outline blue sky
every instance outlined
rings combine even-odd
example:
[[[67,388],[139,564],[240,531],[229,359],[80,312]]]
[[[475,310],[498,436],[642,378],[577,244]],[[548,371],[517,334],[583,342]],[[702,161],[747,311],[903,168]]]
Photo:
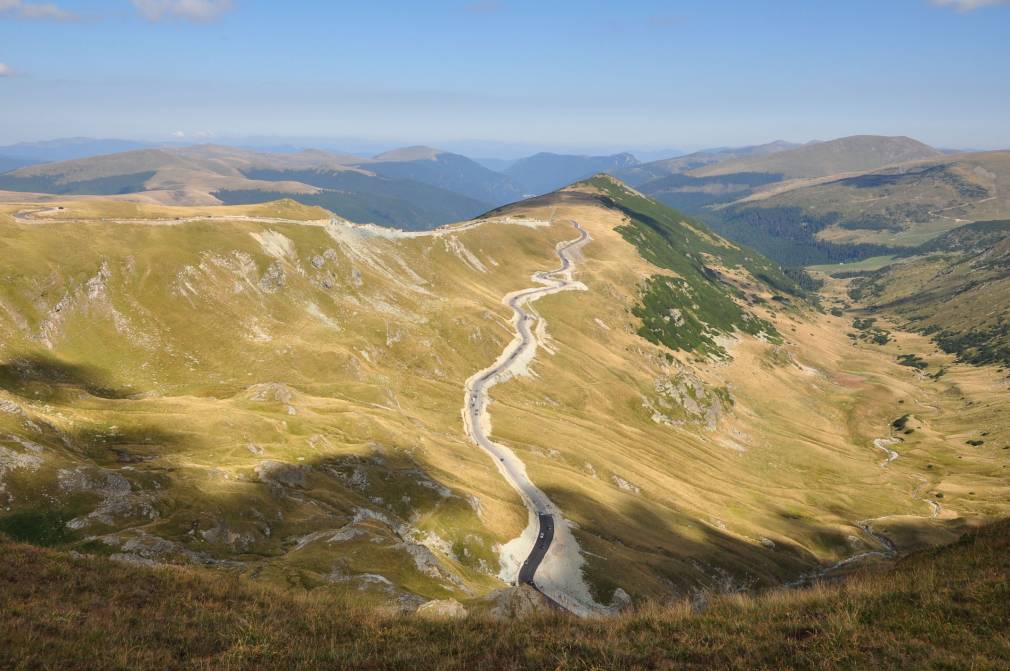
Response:
[[[905,134],[944,147],[1010,148],[1010,4],[996,0],[627,0],[623,2],[492,0],[450,2],[218,0],[0,0],[0,143],[79,135],[144,139],[223,139],[247,136],[355,138],[381,144],[421,143],[508,154],[509,145],[563,149],[686,148],[754,143],[780,138],[798,141],[862,133]]]

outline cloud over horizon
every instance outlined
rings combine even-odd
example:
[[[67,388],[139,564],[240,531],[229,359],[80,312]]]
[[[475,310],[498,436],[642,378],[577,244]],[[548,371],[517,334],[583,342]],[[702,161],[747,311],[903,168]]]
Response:
[[[931,0],[931,4],[940,7],[949,7],[960,13],[969,12],[986,7],[1010,4],[1010,0]]]
[[[12,16],[16,18],[34,20],[71,21],[78,20],[78,16],[72,12],[63,9],[53,4],[24,2],[23,0],[0,0],[0,16]]]
[[[138,9],[144,17],[151,21],[159,21],[165,18],[175,18],[199,22],[210,22],[234,7],[233,0],[130,0],[134,7]]]
[[[0,63],[0,77],[8,77],[12,75],[12,71],[9,66],[4,63]]]

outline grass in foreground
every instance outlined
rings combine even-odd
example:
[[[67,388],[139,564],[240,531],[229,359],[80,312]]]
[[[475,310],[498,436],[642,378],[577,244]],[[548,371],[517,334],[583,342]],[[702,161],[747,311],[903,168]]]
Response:
[[[236,577],[187,568],[149,569],[75,557],[0,539],[0,669],[169,669],[351,668],[358,669],[661,669],[677,668],[832,669],[839,668],[1006,669],[1010,657],[1010,524],[1004,522],[984,529],[949,547],[912,556],[885,571],[857,573],[841,583],[755,596],[714,597],[697,613],[687,603],[671,606],[652,605],[607,621],[581,621],[557,614],[516,621],[496,621],[477,616],[458,621],[435,621],[376,613],[345,598],[319,594],[298,594],[253,584]]]

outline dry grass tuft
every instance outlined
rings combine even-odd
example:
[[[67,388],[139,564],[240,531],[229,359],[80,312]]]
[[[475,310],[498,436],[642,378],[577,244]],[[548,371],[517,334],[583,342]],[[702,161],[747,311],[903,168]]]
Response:
[[[682,602],[672,605],[649,604],[614,619],[589,622],[552,614],[515,621],[498,621],[476,616],[452,623],[385,614],[344,597],[280,590],[232,576],[186,568],[149,569],[115,563],[103,558],[74,558],[66,554],[0,540],[0,667],[15,669],[177,669],[341,668],[370,669],[598,669],[742,668],[758,669],[941,668],[1005,669],[1010,653],[1010,524],[1005,522],[982,529],[949,547],[913,555],[889,570],[854,574],[844,582],[750,596],[713,597],[701,611]]]

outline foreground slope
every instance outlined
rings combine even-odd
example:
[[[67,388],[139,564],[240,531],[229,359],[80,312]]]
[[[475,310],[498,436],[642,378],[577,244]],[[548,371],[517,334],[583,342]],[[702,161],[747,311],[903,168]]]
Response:
[[[250,207],[177,208],[95,200],[4,204],[0,307],[0,531],[24,540],[137,563],[192,563],[240,573],[245,578],[340,593],[410,611],[432,598],[474,602],[507,586],[510,545],[528,525],[527,509],[491,459],[468,440],[462,419],[465,381],[495,361],[514,337],[513,311],[502,298],[535,285],[532,276],[558,267],[557,244],[574,238],[576,221],[591,238],[574,260],[581,291],[545,296],[534,305],[536,356],[490,392],[491,438],[516,454],[530,479],[560,509],[582,562],[553,574],[586,584],[587,607],[603,611],[631,600],[777,585],[820,571],[953,540],[965,529],[1006,513],[1005,381],[995,373],[949,363],[942,378],[920,376],[896,358],[929,342],[878,343],[854,337],[850,317],[819,314],[778,266],[610,178],[598,177],[466,223],[419,235],[359,226],[292,202]],[[968,444],[987,432],[985,448]]]
[[[647,607],[605,622],[579,621],[553,615],[501,622],[479,615],[452,621],[397,617],[365,609],[351,600],[254,586],[232,577],[217,577],[191,569],[149,569],[90,559],[0,541],[0,664],[6,668],[241,669],[265,668],[504,669],[613,668],[886,669],[929,668],[1002,669],[1010,655],[1010,527],[1005,523],[971,534],[953,546],[912,556],[886,572],[869,572],[813,588],[758,596],[700,597],[689,603]]]

